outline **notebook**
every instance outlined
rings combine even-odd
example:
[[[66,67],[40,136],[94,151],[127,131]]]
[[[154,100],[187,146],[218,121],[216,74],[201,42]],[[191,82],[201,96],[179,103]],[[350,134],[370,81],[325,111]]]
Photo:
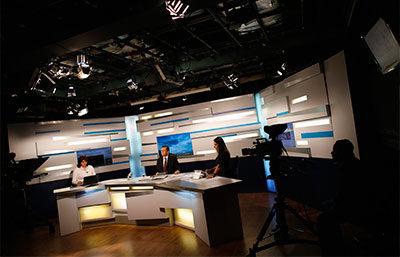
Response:
[[[99,180],[98,179],[98,175],[91,175],[93,176],[88,176],[84,177],[84,185],[86,186],[88,185],[92,185],[97,184]]]

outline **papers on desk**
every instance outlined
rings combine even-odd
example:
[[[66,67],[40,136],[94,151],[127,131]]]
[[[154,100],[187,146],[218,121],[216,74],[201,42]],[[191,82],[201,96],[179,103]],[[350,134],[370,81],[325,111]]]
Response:
[[[155,175],[151,177],[151,180],[157,180],[164,179],[168,177],[168,175]]]

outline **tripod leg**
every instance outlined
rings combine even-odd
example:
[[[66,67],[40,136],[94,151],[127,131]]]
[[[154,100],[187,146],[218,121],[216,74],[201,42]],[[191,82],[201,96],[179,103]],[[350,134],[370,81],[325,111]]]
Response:
[[[312,225],[311,225],[299,214],[298,213],[295,209],[290,206],[291,205],[286,204],[285,208],[286,208],[299,220],[315,235],[318,236],[318,234],[315,230]]]
[[[257,241],[254,243],[253,247],[249,249],[250,251],[249,257],[250,256],[255,256],[255,254],[257,251],[258,245],[262,240],[264,237],[265,233],[266,233],[268,228],[272,221],[272,220],[276,213],[276,205],[274,204],[262,228],[257,237]]]

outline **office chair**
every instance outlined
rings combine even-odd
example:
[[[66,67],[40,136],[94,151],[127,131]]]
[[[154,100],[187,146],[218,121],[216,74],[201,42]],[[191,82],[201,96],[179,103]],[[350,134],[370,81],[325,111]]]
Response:
[[[239,156],[236,156],[233,160],[233,162],[231,168],[231,178],[238,179],[239,177],[238,165],[239,163]]]

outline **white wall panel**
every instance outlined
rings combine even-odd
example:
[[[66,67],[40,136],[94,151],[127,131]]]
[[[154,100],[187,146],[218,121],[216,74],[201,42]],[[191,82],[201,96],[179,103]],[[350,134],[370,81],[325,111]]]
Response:
[[[234,98],[230,100],[224,101],[215,102],[211,102],[212,109],[212,113],[214,114],[228,112],[234,110],[243,109],[245,108],[254,107],[255,103],[254,102],[254,96],[250,95],[245,95],[245,96],[238,98]]]
[[[337,140],[347,138],[354,144],[354,152],[357,157],[359,157],[359,153],[352,105],[347,76],[347,72],[344,52],[342,51],[324,62],[325,69],[330,102],[332,114],[332,122],[335,133],[335,139]]]

